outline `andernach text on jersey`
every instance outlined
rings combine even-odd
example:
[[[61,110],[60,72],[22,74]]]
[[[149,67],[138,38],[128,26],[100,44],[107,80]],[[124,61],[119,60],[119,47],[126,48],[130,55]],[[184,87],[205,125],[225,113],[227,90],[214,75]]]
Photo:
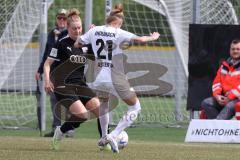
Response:
[[[96,31],[95,34],[95,36],[100,36],[111,37],[115,37],[115,33],[107,32],[100,31]]]

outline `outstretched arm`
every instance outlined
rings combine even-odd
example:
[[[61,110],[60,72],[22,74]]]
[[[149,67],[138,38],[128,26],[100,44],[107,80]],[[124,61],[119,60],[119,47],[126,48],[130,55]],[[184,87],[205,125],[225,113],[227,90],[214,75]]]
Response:
[[[159,38],[160,34],[157,32],[152,32],[154,33],[150,33],[150,36],[146,36],[136,37],[132,38],[133,41],[141,42],[145,42],[157,40]]]

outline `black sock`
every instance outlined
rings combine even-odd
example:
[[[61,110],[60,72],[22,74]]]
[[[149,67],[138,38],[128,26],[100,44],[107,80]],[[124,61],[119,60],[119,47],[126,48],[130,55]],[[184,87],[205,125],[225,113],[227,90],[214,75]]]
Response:
[[[102,134],[100,122],[99,118],[97,118],[98,131],[101,139],[102,135]]]
[[[65,122],[64,123],[61,127],[60,130],[63,132],[61,133],[65,133],[70,130],[74,130],[74,129],[79,127],[81,123],[85,122],[87,119],[85,119],[79,118],[75,116],[71,116],[69,120]]]
[[[72,122],[67,121],[63,123],[63,124],[60,128],[60,130],[63,132],[61,133],[65,133],[70,130],[73,130],[74,128],[72,124]]]

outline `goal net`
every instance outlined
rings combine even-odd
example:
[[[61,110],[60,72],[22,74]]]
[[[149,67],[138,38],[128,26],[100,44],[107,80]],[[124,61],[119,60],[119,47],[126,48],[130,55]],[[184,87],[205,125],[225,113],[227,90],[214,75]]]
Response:
[[[30,55],[34,54],[32,50],[26,48],[27,44],[32,40],[32,36],[40,22],[40,14],[41,2],[37,0],[4,0],[0,2],[1,10],[1,17],[0,32],[1,36],[0,41],[0,75],[0,90],[1,88],[0,97],[0,126],[19,126],[28,123],[32,116],[35,116],[35,108],[32,107],[34,101],[32,99],[34,98],[33,93],[34,90],[32,86],[36,85],[32,83],[34,78],[30,68],[36,68],[34,65],[38,63],[38,59]]]
[[[151,124],[164,125],[175,125],[185,123],[189,121],[189,114],[186,110],[187,81],[188,73],[188,34],[189,24],[193,23],[195,13],[198,17],[198,23],[205,24],[238,24],[239,8],[239,1],[217,0],[196,0],[197,7],[194,11],[194,0],[123,0],[121,1],[117,0],[113,1],[113,5],[120,2],[124,5],[124,17],[125,15],[124,29],[139,35],[146,35],[157,30],[161,35],[158,41],[145,44],[135,44],[127,50],[125,50],[127,61],[129,81],[136,90],[140,98],[142,109],[141,113],[136,124],[147,125]],[[126,107],[119,107],[112,112],[114,123],[122,116],[122,112],[126,111]]]
[[[27,127],[36,128],[37,124],[37,116],[36,83],[35,76],[39,63],[40,52],[39,49],[39,28],[42,4],[43,0],[0,0],[0,11],[1,15],[0,22],[0,85],[0,128],[9,128]],[[84,0],[77,1],[75,0],[70,0],[66,2],[59,0],[54,1],[52,0],[46,0],[49,7],[48,14],[49,18],[48,22],[49,32],[55,25],[55,16],[58,9],[63,8],[69,9],[72,8],[79,8],[83,13],[84,9]],[[50,124],[52,117],[48,99],[46,99],[47,107],[47,115]]]

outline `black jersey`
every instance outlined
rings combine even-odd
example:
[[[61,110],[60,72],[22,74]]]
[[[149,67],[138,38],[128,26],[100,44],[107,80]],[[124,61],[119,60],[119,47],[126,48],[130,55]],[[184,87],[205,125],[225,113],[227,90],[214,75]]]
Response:
[[[86,79],[85,81],[84,71],[85,63],[87,59],[87,54],[94,54],[90,51],[92,50],[90,45],[86,45],[79,49],[77,49],[73,47],[75,42],[76,41],[72,39],[67,35],[58,41],[52,49],[50,53],[49,57],[55,60],[54,65],[55,65],[54,69],[51,74],[51,78],[55,86],[57,86],[69,84],[76,84],[80,85],[85,84]]]
[[[54,44],[58,41],[56,40],[63,38],[61,37],[65,37],[68,33],[69,32],[65,29],[63,30],[57,29],[59,28],[55,28],[51,30],[48,35],[47,41],[44,52],[41,62],[38,69],[38,73],[42,74],[43,72],[43,70],[44,64],[51,51],[51,50],[54,46]],[[61,32],[59,36],[56,37],[56,36],[54,32],[55,30],[59,30],[57,31]],[[50,71],[52,71],[53,70],[55,65],[51,65],[51,67]]]

